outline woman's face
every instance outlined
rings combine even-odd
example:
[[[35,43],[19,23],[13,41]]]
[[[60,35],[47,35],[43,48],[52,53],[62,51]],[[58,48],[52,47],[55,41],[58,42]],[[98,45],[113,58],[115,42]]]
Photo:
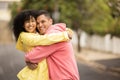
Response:
[[[27,32],[34,33],[36,32],[36,21],[34,17],[30,16],[30,20],[26,20],[24,23],[24,27]]]

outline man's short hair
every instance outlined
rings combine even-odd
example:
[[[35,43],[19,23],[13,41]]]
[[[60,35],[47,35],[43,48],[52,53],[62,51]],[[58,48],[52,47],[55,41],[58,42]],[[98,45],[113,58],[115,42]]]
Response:
[[[46,17],[51,18],[51,16],[48,11],[44,10],[39,10],[37,14],[37,17],[41,15],[45,15]]]

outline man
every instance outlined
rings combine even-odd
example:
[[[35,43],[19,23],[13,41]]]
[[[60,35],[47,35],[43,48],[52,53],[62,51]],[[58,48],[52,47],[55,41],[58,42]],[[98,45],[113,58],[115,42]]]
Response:
[[[64,42],[62,42],[54,44],[47,46],[40,46],[35,48],[30,52],[26,54],[26,61],[29,61],[33,63],[37,63],[41,61],[42,59],[46,58],[47,60],[49,72],[49,76],[50,80],[79,80],[79,75],[76,62],[75,59],[74,53],[73,51],[72,44],[68,41]],[[41,35],[42,34],[47,34],[51,33],[58,32],[58,29],[59,27],[52,26],[53,21],[52,20],[48,13],[45,11],[41,11],[38,13],[37,22],[37,27]],[[57,25],[61,27],[63,27],[60,25],[66,25],[61,23],[62,24],[55,24]],[[62,28],[61,29],[62,31]]]

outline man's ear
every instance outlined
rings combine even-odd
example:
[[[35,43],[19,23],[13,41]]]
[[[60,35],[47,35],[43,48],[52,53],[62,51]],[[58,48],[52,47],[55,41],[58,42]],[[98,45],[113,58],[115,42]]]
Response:
[[[50,18],[50,23],[53,24],[53,20],[51,19]]]

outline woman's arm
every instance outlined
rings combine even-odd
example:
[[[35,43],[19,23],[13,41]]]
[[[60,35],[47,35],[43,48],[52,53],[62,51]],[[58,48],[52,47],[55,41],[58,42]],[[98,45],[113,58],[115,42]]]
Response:
[[[16,43],[16,48],[21,51],[24,51],[23,47],[23,43],[21,42],[20,35]]]
[[[50,45],[56,43],[64,41],[68,41],[69,39],[68,34],[65,30],[65,32],[54,33],[42,35],[37,34],[33,33],[22,32],[20,35],[21,42],[24,44],[31,46],[45,45]]]

